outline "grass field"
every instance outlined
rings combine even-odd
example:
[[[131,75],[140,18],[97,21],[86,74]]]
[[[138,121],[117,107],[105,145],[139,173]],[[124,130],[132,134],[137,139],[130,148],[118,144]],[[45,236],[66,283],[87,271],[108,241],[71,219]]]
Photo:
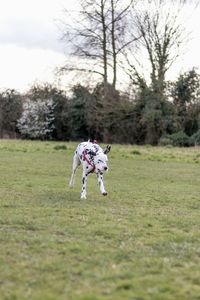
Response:
[[[80,202],[81,168],[77,173],[74,190],[69,190],[68,186],[71,170],[72,157],[76,144],[69,143],[15,141],[0,141],[0,300],[22,300],[26,299],[41,300],[97,300],[187,300],[200,299],[200,149],[157,148],[113,145],[109,159],[110,171],[105,176],[105,185],[109,194],[106,198],[101,196],[95,175],[88,177],[88,199]]]

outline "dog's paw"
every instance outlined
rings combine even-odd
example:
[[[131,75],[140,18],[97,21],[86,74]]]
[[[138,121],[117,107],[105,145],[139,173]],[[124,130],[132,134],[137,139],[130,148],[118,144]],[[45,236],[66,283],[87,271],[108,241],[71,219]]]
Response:
[[[102,194],[103,196],[107,196],[109,194],[107,192],[103,192]]]
[[[86,200],[86,196],[85,195],[81,195],[80,200]]]

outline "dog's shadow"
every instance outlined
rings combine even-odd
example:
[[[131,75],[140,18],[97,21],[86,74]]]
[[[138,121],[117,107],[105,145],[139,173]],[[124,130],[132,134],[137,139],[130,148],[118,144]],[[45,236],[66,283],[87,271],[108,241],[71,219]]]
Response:
[[[80,195],[81,197],[80,192],[76,191],[72,189],[68,189],[67,192],[66,201],[69,203],[77,203],[77,202],[85,204],[93,203],[97,202],[98,203],[99,201],[103,203],[105,202],[100,200],[104,200],[108,199],[108,197],[102,196],[100,193],[97,195],[93,193],[88,194],[87,199],[81,200]]]

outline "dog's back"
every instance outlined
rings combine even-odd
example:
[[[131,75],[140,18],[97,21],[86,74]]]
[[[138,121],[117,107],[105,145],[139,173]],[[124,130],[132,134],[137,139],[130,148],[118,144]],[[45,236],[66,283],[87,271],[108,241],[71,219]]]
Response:
[[[91,141],[86,141],[88,142],[83,142],[78,145],[76,151],[76,152],[78,155],[80,159],[81,160],[82,160],[82,156],[85,151],[87,152],[85,153],[91,153],[95,155],[99,152],[102,152],[103,154],[103,150],[98,144],[90,142]]]

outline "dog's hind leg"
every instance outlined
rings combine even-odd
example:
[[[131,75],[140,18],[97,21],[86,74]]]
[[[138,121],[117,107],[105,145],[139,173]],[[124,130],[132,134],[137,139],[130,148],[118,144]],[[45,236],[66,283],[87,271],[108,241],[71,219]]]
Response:
[[[73,158],[72,174],[71,177],[69,185],[71,189],[72,187],[73,189],[74,183],[74,181],[75,173],[77,169],[80,164],[81,163],[79,158],[77,154],[75,154]]]

